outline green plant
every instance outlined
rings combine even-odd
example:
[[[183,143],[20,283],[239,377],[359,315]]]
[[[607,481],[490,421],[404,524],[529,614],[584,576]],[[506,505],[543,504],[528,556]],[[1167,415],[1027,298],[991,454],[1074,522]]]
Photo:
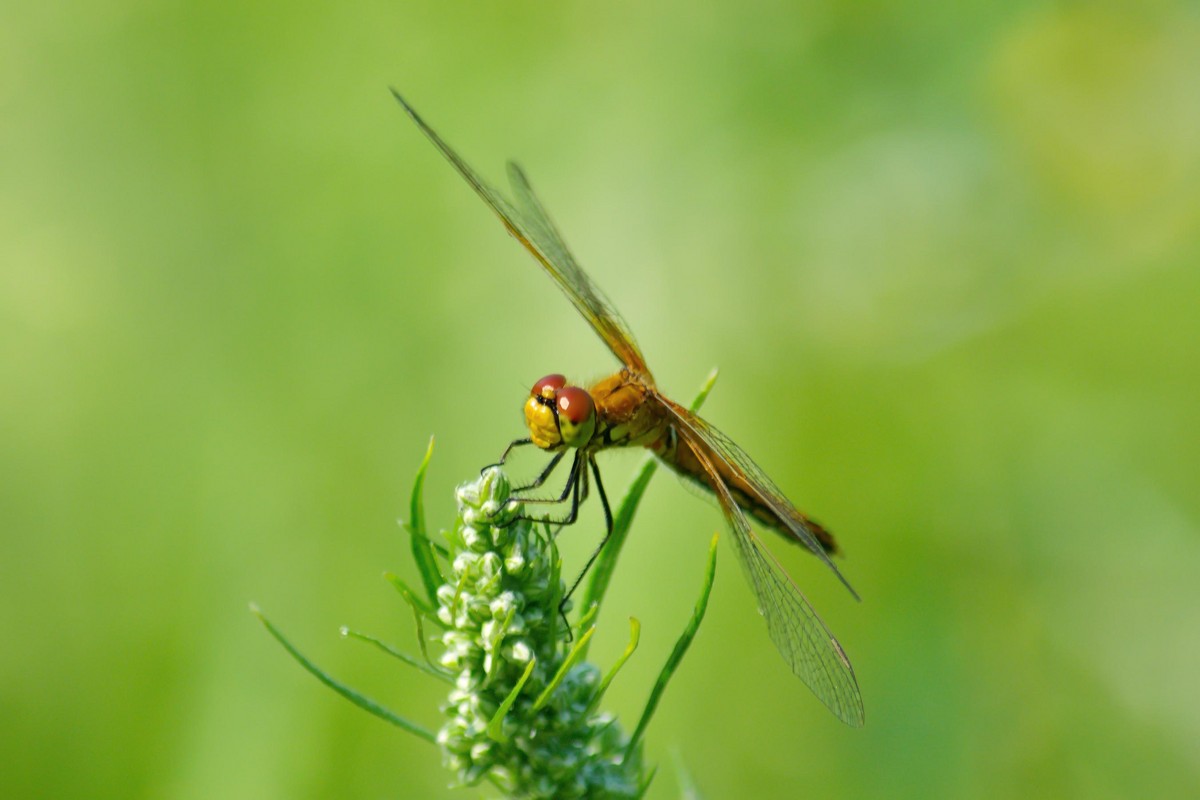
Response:
[[[443,547],[428,536],[422,499],[424,479],[432,453],[432,440],[414,482],[407,532],[422,586],[416,591],[395,575],[386,576],[413,610],[422,656],[413,657],[374,637],[344,628],[342,635],[364,641],[451,686],[442,710],[447,719],[436,734],[335,680],[303,655],[257,608],[252,608],[270,632],[302,666],[331,688],[365,710],[441,748],[445,762],[464,786],[486,781],[511,798],[641,798],[655,774],[644,759],[643,735],[666,687],[699,628],[715,576],[717,536],[712,539],[702,589],[689,622],[660,673],[633,733],[628,735],[613,716],[598,709],[606,690],[638,645],[640,625],[632,618],[628,648],[605,673],[585,659],[615,563],[657,463],[648,457],[617,510],[612,537],[585,586],[581,613],[573,624],[560,615],[565,587],[553,528],[518,518],[522,509],[503,470],[494,466],[456,490],[458,517]],[[435,662],[426,649],[426,628],[438,629],[443,652]],[[714,372],[693,405],[700,405],[716,378]]]

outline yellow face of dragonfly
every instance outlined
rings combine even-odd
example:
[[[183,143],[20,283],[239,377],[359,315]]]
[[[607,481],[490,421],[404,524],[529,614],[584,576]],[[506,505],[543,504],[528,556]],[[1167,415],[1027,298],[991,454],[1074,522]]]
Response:
[[[565,377],[559,374],[551,374],[534,384],[524,409],[526,421],[533,444],[545,450],[556,450],[564,447],[579,448],[588,444],[596,430],[596,418],[595,405],[589,393],[580,387],[568,386]]]

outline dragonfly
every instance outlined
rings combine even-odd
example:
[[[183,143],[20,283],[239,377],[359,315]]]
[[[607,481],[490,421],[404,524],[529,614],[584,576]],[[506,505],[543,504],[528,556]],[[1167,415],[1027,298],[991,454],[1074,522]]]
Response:
[[[587,469],[591,468],[604,509],[609,534],[613,524],[595,458],[598,452],[619,447],[645,447],[687,482],[714,496],[732,533],[737,555],[767,626],[770,638],[790,668],[841,721],[858,728],[864,723],[864,708],[855,673],[844,649],[751,526],[750,518],[806,549],[826,565],[855,598],[859,597],[830,557],[839,551],[832,534],[799,510],[739,445],[708,422],[661,392],[632,333],[612,304],[577,263],[519,165],[512,161],[506,165],[513,199],[506,198],[460,157],[394,88],[392,94],[414,122],[559,287],[622,364],[619,371],[586,387],[574,385],[561,374],[547,375],[534,384],[523,408],[530,436],[514,441],[503,453],[501,464],[514,447],[531,444],[554,455],[528,489],[540,486],[570,451],[575,455],[562,497],[540,501],[561,503],[572,497],[571,511],[563,525],[573,522],[588,483]]]

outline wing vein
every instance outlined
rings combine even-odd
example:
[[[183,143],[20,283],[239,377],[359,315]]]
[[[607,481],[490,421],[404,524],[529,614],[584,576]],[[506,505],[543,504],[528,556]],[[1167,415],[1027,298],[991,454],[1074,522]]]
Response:
[[[430,127],[394,88],[392,94],[426,136],[501,220],[509,232],[530,252],[615,355],[631,370],[652,384],[653,379],[642,354],[630,330],[612,304],[578,265],[520,167],[514,162],[508,163],[508,174],[515,201],[511,201],[489,184]]]
[[[857,728],[864,722],[864,711],[860,692],[853,669],[844,650],[800,590],[754,532],[713,463],[707,441],[695,432],[678,410],[672,408],[671,413],[680,424],[679,431],[682,442],[691,449],[704,470],[733,533],[740,564],[756,597],[760,613],[764,616],[771,639],[792,670],[840,720]]]

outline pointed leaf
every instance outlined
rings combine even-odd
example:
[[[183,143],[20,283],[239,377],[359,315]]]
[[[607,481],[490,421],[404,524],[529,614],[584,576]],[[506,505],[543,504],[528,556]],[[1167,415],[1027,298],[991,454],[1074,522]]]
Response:
[[[637,649],[640,639],[640,623],[635,617],[630,617],[631,633],[630,640],[626,648],[602,681],[590,704],[590,708],[594,709],[600,702],[608,687],[624,665]]]
[[[580,660],[587,645],[596,630],[594,626],[584,633],[563,662],[553,678],[538,697],[534,704],[534,710],[540,709],[548,702],[553,692],[563,681],[572,666]]]
[[[676,670],[694,638],[705,615],[708,601],[715,578],[718,535],[714,534],[711,545],[702,589],[689,622],[661,671],[626,751],[626,758],[631,753],[643,734],[655,710],[668,683]]]
[[[267,618],[256,605],[251,605],[251,610],[259,619],[269,632],[297,662],[322,683],[362,709],[390,723],[431,743],[436,744],[436,735],[419,725],[400,716],[373,700],[341,683],[319,668],[299,651],[290,642]]]
[[[426,472],[432,456],[434,440],[431,436],[426,453],[417,472],[410,501],[410,518],[407,527],[410,533],[410,544],[412,553],[430,602],[436,605],[436,591],[443,581],[433,548],[427,535],[423,502],[423,489]]]
[[[521,677],[499,707],[489,723],[487,731],[489,736],[494,740],[501,743],[507,743],[507,738],[502,729],[504,719],[531,675],[537,661],[536,657],[532,657]]]
[[[448,673],[403,652],[393,646],[373,636],[343,626],[340,631],[344,637],[356,639],[373,645],[382,651],[408,665],[417,669],[450,685],[454,685],[454,678]]]

